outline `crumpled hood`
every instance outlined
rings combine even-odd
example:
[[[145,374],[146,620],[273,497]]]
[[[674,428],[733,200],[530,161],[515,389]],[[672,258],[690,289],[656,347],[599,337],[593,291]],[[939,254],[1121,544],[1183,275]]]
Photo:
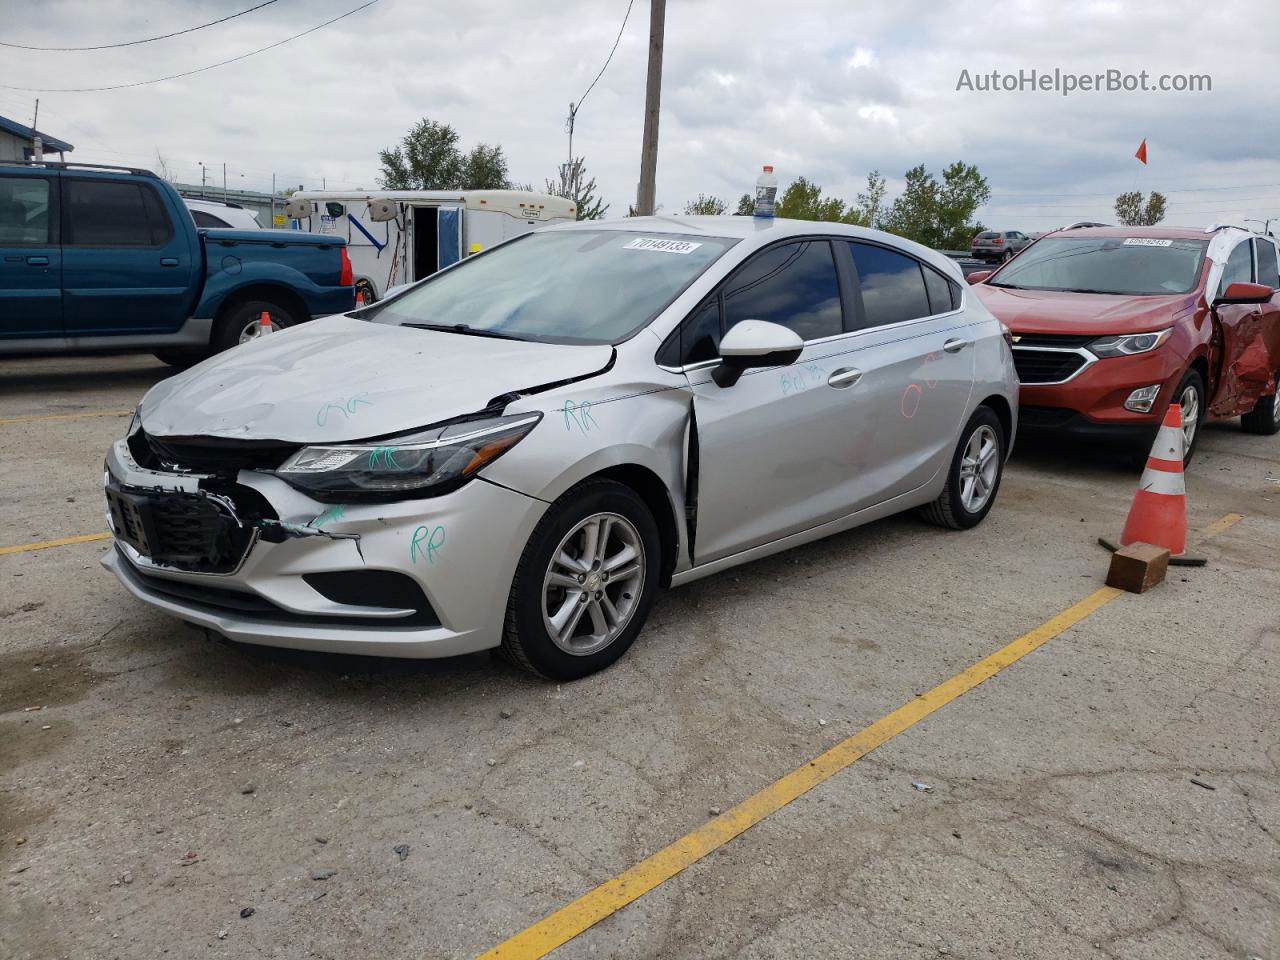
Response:
[[[1149,332],[1162,329],[1194,309],[1199,297],[1198,293],[1163,296],[1147,296],[1084,294],[1055,291],[1006,289],[979,283],[971,288],[987,308],[1015,333],[1068,334],[1093,334],[1104,335]]]
[[[482,409],[496,396],[600,372],[609,364],[614,349],[609,346],[568,346],[504,340],[392,326],[336,316],[314,321],[235,347],[154,386],[138,406],[144,430],[158,436],[193,436],[277,440],[302,443],[360,440],[408,430]]]

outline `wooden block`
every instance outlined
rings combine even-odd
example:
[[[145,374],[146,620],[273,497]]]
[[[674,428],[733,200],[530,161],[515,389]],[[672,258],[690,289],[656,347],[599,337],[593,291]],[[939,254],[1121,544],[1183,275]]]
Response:
[[[1165,580],[1171,552],[1167,549],[1144,543],[1135,542],[1118,550],[1113,554],[1106,582],[1108,586],[1136,593],[1142,593]]]

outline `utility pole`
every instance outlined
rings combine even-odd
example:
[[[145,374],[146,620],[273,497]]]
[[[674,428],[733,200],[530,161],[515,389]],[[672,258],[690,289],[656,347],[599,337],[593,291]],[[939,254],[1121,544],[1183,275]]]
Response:
[[[39,98],[35,98],[35,106],[32,127],[34,131],[37,128],[38,122]]]
[[[642,216],[654,215],[656,194],[656,172],[665,14],[666,0],[651,0],[650,32],[645,111],[641,159],[640,177],[637,200],[637,213]]]
[[[271,200],[271,215],[272,221],[271,226],[272,230],[276,228],[275,218],[276,202],[276,175],[273,171],[272,179]]]
[[[227,169],[225,160],[222,165],[223,183],[223,203],[227,203]]]
[[[206,192],[205,190],[207,174],[207,166],[201,161],[199,165],[201,169],[201,198],[206,199]]]

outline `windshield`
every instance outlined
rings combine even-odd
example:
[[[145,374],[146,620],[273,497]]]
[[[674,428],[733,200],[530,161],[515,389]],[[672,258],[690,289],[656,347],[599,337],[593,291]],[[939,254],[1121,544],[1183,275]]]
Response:
[[[1196,287],[1207,245],[1205,240],[1070,236],[1044,238],[1026,248],[1020,256],[996,274],[988,284],[1003,287],[1130,295],[1159,295],[1188,293]]]
[[[610,231],[565,230],[530,234],[462,263],[388,303],[374,314],[375,322],[449,328],[486,335],[569,344],[613,344],[625,340],[647,324],[736,241],[724,238]]]

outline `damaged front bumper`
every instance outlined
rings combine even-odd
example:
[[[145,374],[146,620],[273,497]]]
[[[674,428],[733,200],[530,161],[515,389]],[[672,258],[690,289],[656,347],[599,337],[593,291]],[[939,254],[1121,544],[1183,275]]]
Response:
[[[321,504],[267,473],[241,469],[232,484],[199,474],[162,472],[139,466],[123,439],[108,451],[105,480],[115,546],[102,561],[132,594],[159,609],[242,642],[329,652],[425,658],[458,655],[499,645],[506,605],[519,554],[547,504],[478,478],[446,496],[392,503],[339,506]]]

